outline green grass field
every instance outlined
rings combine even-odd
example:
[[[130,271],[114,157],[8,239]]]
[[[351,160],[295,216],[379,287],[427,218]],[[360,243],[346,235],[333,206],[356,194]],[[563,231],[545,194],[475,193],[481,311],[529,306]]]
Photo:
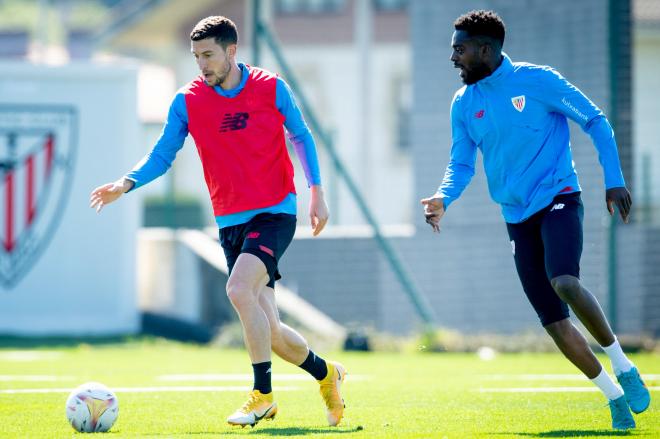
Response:
[[[244,402],[250,379],[228,375],[251,373],[246,353],[153,340],[116,344],[31,348],[0,348],[0,438],[59,438],[77,436],[65,419],[64,406],[68,390],[86,381],[99,381],[116,390],[120,405],[120,416],[110,433],[100,433],[110,438],[139,437],[167,438],[190,437],[233,437],[268,438],[274,436],[310,436],[344,438],[514,438],[638,436],[660,438],[660,355],[640,354],[632,357],[647,378],[647,385],[653,388],[651,408],[636,417],[638,428],[630,433],[612,431],[606,401],[599,393],[590,391],[563,391],[558,388],[591,389],[591,383],[579,377],[576,370],[558,354],[500,354],[490,361],[482,361],[474,354],[335,353],[329,357],[342,361],[350,372],[343,392],[347,407],[344,422],[337,428],[326,427],[324,412],[316,383],[297,368],[278,360],[274,361],[274,383],[279,412],[275,420],[261,423],[254,428],[232,428],[225,423],[225,417]],[[16,392],[17,389],[60,389],[53,392]]]

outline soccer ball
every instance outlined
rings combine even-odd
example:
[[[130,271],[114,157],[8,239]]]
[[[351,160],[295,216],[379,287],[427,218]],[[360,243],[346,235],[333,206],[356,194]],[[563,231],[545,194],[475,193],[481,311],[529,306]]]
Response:
[[[117,419],[118,413],[118,401],[116,395],[109,389],[101,383],[94,382],[90,382],[81,385],[71,392],[66,402],[66,415],[68,420],[74,429],[80,432],[105,432],[109,430]]]

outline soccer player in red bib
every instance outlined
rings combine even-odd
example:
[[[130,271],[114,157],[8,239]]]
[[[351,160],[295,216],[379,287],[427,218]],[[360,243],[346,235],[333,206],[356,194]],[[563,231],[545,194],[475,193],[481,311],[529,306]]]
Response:
[[[98,211],[124,194],[150,182],[167,171],[188,134],[192,135],[200,157],[230,275],[227,284],[227,294],[241,321],[254,375],[254,385],[245,404],[226,420],[233,425],[254,425],[263,419],[273,419],[277,411],[271,385],[271,351],[308,372],[319,382],[329,424],[337,426],[343,417],[344,403],[339,390],[345,377],[345,368],[337,362],[325,361],[308,348],[306,340],[296,331],[280,321],[274,293],[275,281],[279,279],[278,262],[293,238],[296,225],[296,193],[293,179],[294,171],[285,143],[285,128],[302,164],[311,193],[309,212],[314,236],[320,234],[328,219],[328,210],[323,193],[315,144],[288,85],[278,75],[236,61],[238,34],[235,24],[225,16],[211,16],[200,21],[191,32],[191,49],[202,74],[178,91],[173,101],[161,136],[151,152],[126,175],[115,182],[98,187],[91,193],[91,206]]]

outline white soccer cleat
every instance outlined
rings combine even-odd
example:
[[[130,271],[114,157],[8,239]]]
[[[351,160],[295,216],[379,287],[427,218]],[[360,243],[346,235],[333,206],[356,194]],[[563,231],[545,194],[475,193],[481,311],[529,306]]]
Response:
[[[250,392],[248,399],[241,409],[238,410],[226,419],[230,425],[236,425],[244,427],[247,425],[254,427],[261,419],[273,420],[277,412],[277,404],[273,402],[273,393],[263,394],[259,390],[254,390]]]

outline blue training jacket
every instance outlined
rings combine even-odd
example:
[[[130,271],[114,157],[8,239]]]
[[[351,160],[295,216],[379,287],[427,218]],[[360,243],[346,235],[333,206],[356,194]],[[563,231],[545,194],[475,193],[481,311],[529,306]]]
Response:
[[[452,144],[449,163],[437,194],[443,197],[445,209],[461,194],[473,176],[477,150],[481,151],[490,194],[493,200],[501,206],[503,216],[508,223],[520,223],[549,204],[557,194],[581,191],[571,154],[567,117],[577,123],[591,138],[599,154],[599,160],[603,168],[606,188],[625,186],[613,131],[603,113],[578,89],[551,67],[514,62],[504,53],[502,63],[491,75],[471,85],[464,86],[455,94],[451,108]]]

